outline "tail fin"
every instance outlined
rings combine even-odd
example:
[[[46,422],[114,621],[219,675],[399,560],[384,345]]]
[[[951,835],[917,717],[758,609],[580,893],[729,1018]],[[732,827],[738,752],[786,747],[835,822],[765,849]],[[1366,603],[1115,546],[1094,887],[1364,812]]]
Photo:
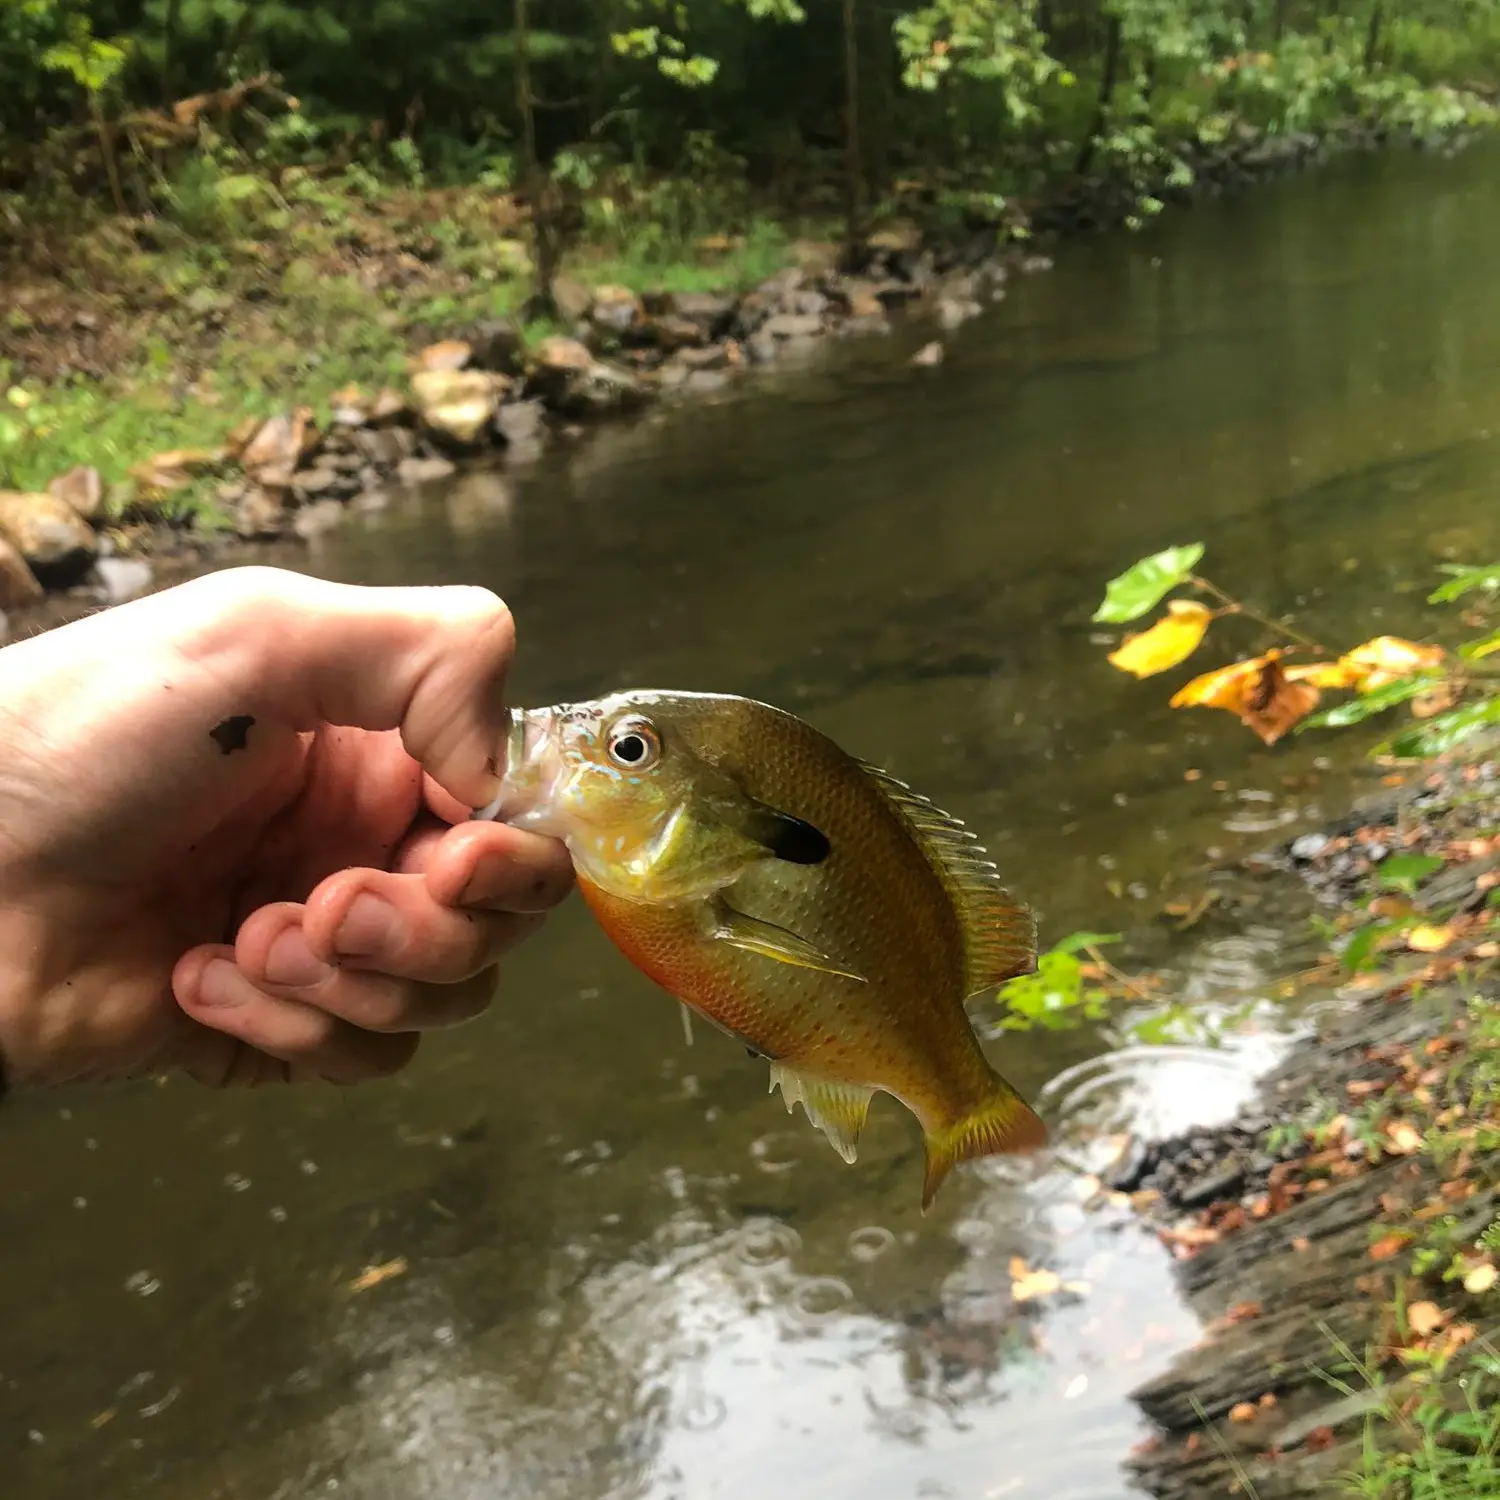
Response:
[[[980,1106],[945,1129],[926,1135],[926,1168],[921,1211],[926,1215],[940,1186],[958,1162],[993,1155],[1036,1150],[1047,1143],[1047,1127],[1018,1093],[996,1076],[994,1091]]]

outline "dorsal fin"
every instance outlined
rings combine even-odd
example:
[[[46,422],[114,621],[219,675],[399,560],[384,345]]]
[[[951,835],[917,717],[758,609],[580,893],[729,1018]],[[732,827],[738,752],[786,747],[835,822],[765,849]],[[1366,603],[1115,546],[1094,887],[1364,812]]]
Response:
[[[860,766],[909,828],[953,899],[964,934],[966,998],[1018,975],[1033,972],[1036,964],[1036,928],[1033,914],[1002,885],[998,870],[976,837],[963,824],[881,768],[862,761]]]

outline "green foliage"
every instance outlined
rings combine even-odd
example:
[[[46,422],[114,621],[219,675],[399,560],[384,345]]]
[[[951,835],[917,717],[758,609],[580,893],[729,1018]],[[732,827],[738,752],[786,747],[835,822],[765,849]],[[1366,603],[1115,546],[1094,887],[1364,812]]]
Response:
[[[1379,887],[1395,890],[1410,897],[1415,897],[1422,882],[1442,867],[1444,862],[1440,856],[1412,854],[1393,854],[1383,860],[1377,868],[1376,879]]]
[[[996,1031],[1064,1030],[1076,1027],[1082,1021],[1101,1020],[1107,1012],[1108,991],[1090,982],[1080,952],[1096,957],[1099,946],[1119,942],[1121,936],[1079,932],[1069,936],[1038,957],[1037,972],[1010,980],[998,992],[998,1002],[1005,1010],[993,1024]]]
[[[1092,617],[1095,622],[1123,623],[1135,620],[1155,606],[1170,591],[1186,582],[1206,550],[1201,543],[1170,548],[1139,561],[1129,569],[1109,582],[1104,600]]]

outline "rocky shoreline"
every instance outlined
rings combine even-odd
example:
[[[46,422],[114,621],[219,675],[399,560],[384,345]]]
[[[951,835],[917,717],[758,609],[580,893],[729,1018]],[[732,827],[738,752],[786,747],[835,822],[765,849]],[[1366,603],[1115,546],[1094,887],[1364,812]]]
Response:
[[[1424,773],[1414,789],[1370,799],[1342,823],[1279,848],[1268,860],[1308,882],[1331,910],[1396,902],[1378,872],[1398,852],[1441,856],[1442,863],[1410,898],[1411,910],[1450,941],[1412,936],[1348,983],[1258,1088],[1258,1097],[1227,1125],[1129,1145],[1103,1182],[1130,1200],[1176,1257],[1179,1289],[1206,1326],[1205,1338],[1132,1395],[1157,1432],[1130,1457],[1133,1484],[1157,1500],[1216,1500],[1239,1493],[1267,1499],[1337,1493],[1339,1479],[1360,1468],[1369,1419],[1393,1429],[1422,1396],[1422,1369],[1438,1366],[1449,1390],[1477,1355],[1500,1342],[1500,1309],[1493,1261],[1473,1248],[1500,1209],[1500,1091],[1465,1085],[1469,1049],[1491,1045],[1476,1036],[1471,997],[1495,994],[1496,943],[1482,934],[1488,892],[1500,883],[1500,844],[1489,831],[1500,790],[1500,764]],[[1444,1254],[1422,1249],[1439,1230]]]
[[[964,237],[937,240],[907,218],[869,235],[852,265],[830,244],[798,244],[794,264],[743,293],[649,292],[559,279],[554,292],[565,331],[528,346],[516,321],[491,319],[428,346],[409,359],[405,389],[339,391],[325,426],[303,405],[240,426],[220,444],[149,456],[108,492],[94,468],[70,469],[40,493],[0,492],[0,640],[46,628],[83,612],[123,601],[208,566],[288,553],[364,509],[383,506],[392,490],[442,481],[463,465],[516,468],[532,463],[548,444],[577,442],[593,424],[632,416],[648,406],[708,395],[829,339],[890,333],[897,320],[928,320],[937,336],[913,355],[914,365],[935,365],[944,357],[943,337],[1003,297],[1009,277],[1049,269],[1051,258],[1019,243],[997,250],[996,225],[971,226]],[[1199,152],[1191,186],[1155,189],[1165,201],[1179,203],[1239,188],[1351,149],[1374,149],[1386,143],[1380,132],[1360,126],[1332,136],[1259,137],[1250,132]],[[1033,244],[1116,226],[1129,218],[1138,190],[1106,174],[1077,181],[1022,212]],[[226,524],[196,526],[182,496],[207,492]]]

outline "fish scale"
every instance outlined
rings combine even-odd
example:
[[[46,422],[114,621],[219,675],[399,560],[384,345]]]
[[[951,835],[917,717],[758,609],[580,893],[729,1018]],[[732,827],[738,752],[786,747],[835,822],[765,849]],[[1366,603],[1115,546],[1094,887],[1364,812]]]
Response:
[[[727,695],[638,691],[518,715],[502,793],[491,813],[566,841],[581,892],[603,929],[628,960],[683,1003],[769,1060],[789,1109],[798,1101],[846,1159],[853,1161],[871,1094],[886,1091],[916,1115],[928,1144],[923,1210],[957,1160],[1039,1146],[1046,1138],[1041,1122],[987,1061],[967,1017],[969,997],[1035,965],[1034,927],[1028,910],[1008,894],[978,840],[955,820],[876,767],[860,762],[803,720],[766,704]],[[653,755],[634,767],[613,759],[616,745]]]

